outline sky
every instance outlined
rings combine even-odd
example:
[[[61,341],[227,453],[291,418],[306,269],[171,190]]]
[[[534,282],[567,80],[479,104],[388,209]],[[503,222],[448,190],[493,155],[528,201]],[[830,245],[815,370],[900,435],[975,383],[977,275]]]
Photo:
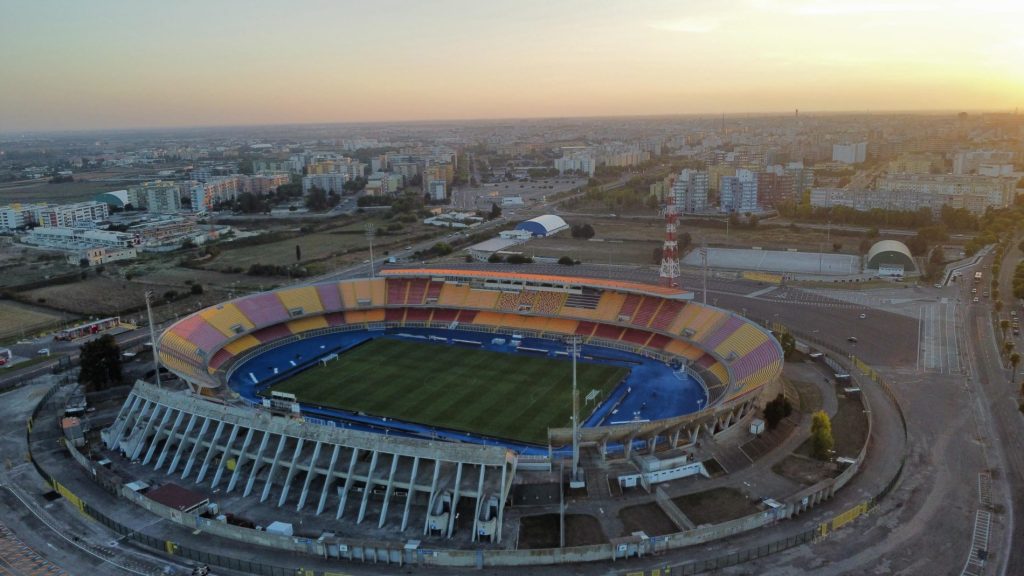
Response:
[[[888,110],[1011,110],[1024,104],[1024,0],[610,0],[381,0],[359,2],[319,0],[0,1],[0,132],[220,125],[642,115]]]

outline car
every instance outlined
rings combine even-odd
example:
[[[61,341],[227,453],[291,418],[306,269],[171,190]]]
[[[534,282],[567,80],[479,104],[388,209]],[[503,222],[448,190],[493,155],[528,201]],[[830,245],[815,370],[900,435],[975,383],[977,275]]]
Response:
[[[411,246],[406,246],[405,249],[407,250],[411,250],[414,248]]]
[[[984,297],[988,297],[990,292],[987,291],[983,292],[983,294]]]
[[[1011,317],[1017,317],[1017,311],[1015,310],[1011,310],[1010,313]]]
[[[859,316],[860,319],[865,319],[867,318],[867,314],[865,313],[861,313]]]
[[[979,299],[976,295],[973,299],[974,304],[979,302]]]
[[[856,344],[858,341],[858,339],[854,336],[849,336],[847,339],[848,342]]]
[[[937,288],[941,288],[944,286],[940,283],[937,283],[933,285],[935,286],[933,287]]]
[[[50,349],[48,348],[42,348],[37,351],[37,355],[44,356],[49,356],[50,354]]]

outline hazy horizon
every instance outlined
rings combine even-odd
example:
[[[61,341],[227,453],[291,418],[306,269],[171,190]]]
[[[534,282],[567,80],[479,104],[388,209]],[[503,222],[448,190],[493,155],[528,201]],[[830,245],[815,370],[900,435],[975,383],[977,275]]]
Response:
[[[88,4],[56,1],[0,8],[0,49],[5,55],[5,90],[0,91],[0,133],[196,128],[200,127],[580,118],[788,114],[797,109],[806,114],[969,111],[1012,111],[1024,102],[1024,40],[1014,28],[1024,14],[1024,3],[993,1],[732,0],[720,2],[519,2],[507,6],[451,0],[427,4],[391,0],[370,5],[312,0],[294,6],[280,1],[151,4],[111,0]]]

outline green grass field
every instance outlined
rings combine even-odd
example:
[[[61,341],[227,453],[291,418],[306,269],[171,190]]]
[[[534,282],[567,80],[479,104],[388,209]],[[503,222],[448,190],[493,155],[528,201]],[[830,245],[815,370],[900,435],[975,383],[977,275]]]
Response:
[[[569,426],[571,418],[571,365],[569,361],[502,353],[444,345],[388,339],[376,339],[341,355],[338,360],[305,371],[274,386],[272,390],[294,393],[300,401],[432,426],[464,431],[498,438],[540,444],[546,443],[546,428]],[[628,368],[580,362],[577,369],[580,404],[591,390],[598,389],[602,400],[629,372]]]

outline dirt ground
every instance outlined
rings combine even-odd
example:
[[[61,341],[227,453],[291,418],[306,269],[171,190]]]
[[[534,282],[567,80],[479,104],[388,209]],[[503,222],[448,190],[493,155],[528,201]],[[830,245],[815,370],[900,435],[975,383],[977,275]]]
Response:
[[[521,518],[518,545],[520,549],[557,548],[560,542],[559,514],[545,514],[536,516],[529,516]],[[588,515],[567,514],[565,518],[566,524],[566,546],[583,546],[603,543],[607,541],[599,522],[595,517]]]
[[[623,532],[619,536],[627,536],[637,531],[643,531],[650,536],[654,536],[674,533],[680,531],[655,502],[627,507],[620,510],[618,515],[623,525]]]
[[[686,495],[674,498],[673,501],[687,517],[697,525],[719,523],[750,515],[759,510],[746,496],[734,488],[722,487],[703,492]]]
[[[772,467],[773,472],[781,476],[808,486],[815,484],[834,475],[829,464],[806,456],[794,453]]]

